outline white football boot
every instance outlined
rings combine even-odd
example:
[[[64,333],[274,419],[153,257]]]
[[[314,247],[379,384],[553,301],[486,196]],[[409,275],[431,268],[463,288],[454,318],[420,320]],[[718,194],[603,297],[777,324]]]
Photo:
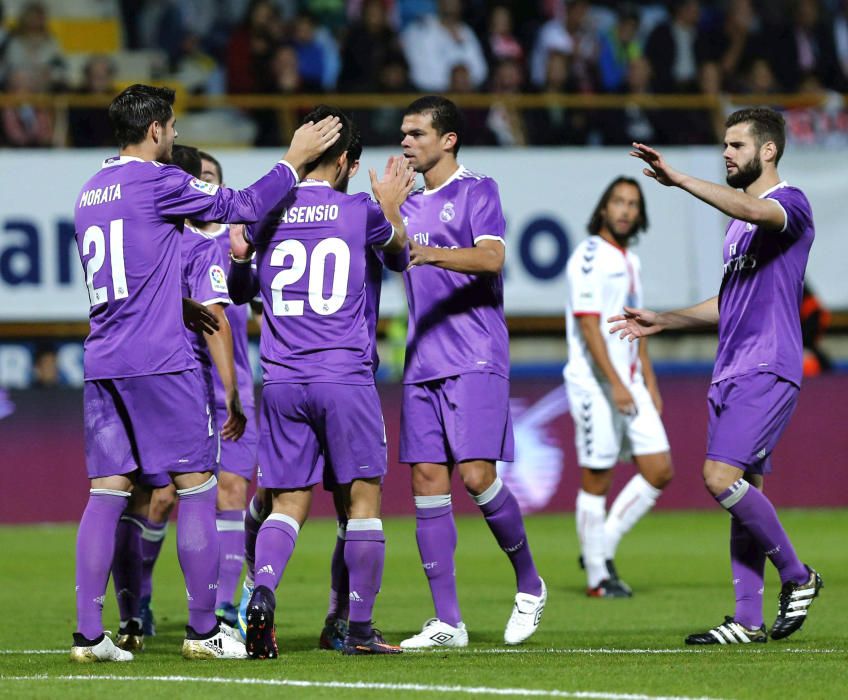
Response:
[[[220,628],[215,635],[205,639],[193,639],[185,638],[182,647],[182,656],[187,659],[197,660],[210,659],[248,659],[244,643],[235,639]]]
[[[75,633],[74,638],[75,643],[70,652],[70,661],[78,663],[88,663],[113,661],[120,662],[132,661],[134,657],[132,653],[119,648],[113,642],[107,632],[101,641],[94,645],[90,645],[78,644],[85,639]]]
[[[520,592],[516,594],[512,613],[507,623],[504,634],[504,640],[507,645],[514,645],[522,643],[535,633],[539,625],[546,604],[547,592],[544,581],[540,579],[542,588],[540,595],[536,596]]]
[[[399,647],[407,649],[442,648],[457,648],[468,647],[468,634],[464,623],[460,622],[456,628],[436,618],[431,618],[425,622],[421,632],[401,642]]]

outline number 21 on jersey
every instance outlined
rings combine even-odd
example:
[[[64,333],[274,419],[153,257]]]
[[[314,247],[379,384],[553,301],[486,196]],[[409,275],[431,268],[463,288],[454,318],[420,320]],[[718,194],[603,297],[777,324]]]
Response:
[[[84,262],[86,281],[91,307],[108,301],[106,286],[95,287],[94,277],[100,271],[104,264],[107,252],[106,238],[103,229],[93,224],[85,232],[82,245],[83,256],[91,256]],[[114,301],[128,297],[123,246],[123,219],[117,219],[110,222],[109,227],[109,243],[108,248]]]
[[[284,299],[285,287],[295,284],[307,273],[307,256],[308,258],[308,301],[312,310],[319,315],[330,315],[341,309],[346,297],[350,266],[350,250],[344,240],[334,237],[320,240],[309,257],[306,248],[299,240],[291,239],[284,240],[275,247],[271,255],[270,267],[285,267],[291,257],[290,266],[276,274],[271,283],[273,310],[274,316],[302,316],[304,312],[304,301],[300,299]],[[335,262],[329,298],[324,296],[324,281],[326,261],[329,255],[334,255]]]

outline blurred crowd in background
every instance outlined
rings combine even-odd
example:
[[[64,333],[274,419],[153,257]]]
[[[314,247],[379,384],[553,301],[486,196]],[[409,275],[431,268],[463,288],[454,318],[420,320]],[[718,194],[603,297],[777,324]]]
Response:
[[[848,120],[841,94],[848,91],[848,0],[677,0],[642,3],[560,0],[86,0],[94,17],[111,17],[117,28],[120,52],[88,53],[71,58],[51,31],[51,13],[61,12],[60,3],[5,1],[5,17],[0,17],[0,77],[6,94],[53,93],[111,94],[131,77],[177,83],[186,93],[211,95],[356,93],[383,94],[419,92],[492,95],[491,105],[467,110],[470,145],[625,144],[635,139],[667,144],[712,143],[721,131],[721,110],[659,110],[623,103],[620,108],[594,111],[586,107],[516,107],[511,95],[541,95],[756,94],[818,93],[832,97],[828,130],[848,133]],[[50,109],[4,107],[1,142],[8,147],[57,145]],[[65,144],[77,146],[108,145],[108,125],[90,111],[78,110],[68,123]],[[388,144],[397,142],[399,107],[368,109],[362,122],[366,144]],[[274,111],[252,110],[253,145],[278,145],[283,137]],[[128,54],[148,57],[142,76],[120,75]],[[805,127],[802,123],[794,130],[802,140]]]

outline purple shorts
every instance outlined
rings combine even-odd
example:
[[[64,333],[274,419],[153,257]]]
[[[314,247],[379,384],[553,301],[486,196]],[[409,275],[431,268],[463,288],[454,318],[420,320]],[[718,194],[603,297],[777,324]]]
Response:
[[[512,461],[514,453],[514,439],[509,403],[509,380],[493,373],[475,372],[422,383],[404,385],[402,401],[399,462],[412,464],[422,462],[453,464],[467,460]]]
[[[375,385],[353,385],[317,383],[282,383],[266,384],[263,391],[260,426],[258,483],[261,487],[279,489],[299,489],[322,482],[325,454],[336,484],[346,484],[358,479],[382,478],[387,472],[386,439],[380,400]]]
[[[96,478],[130,473],[138,469],[145,482],[154,486],[167,484],[169,473],[188,473],[214,469],[217,447],[214,424],[207,399],[207,389],[199,368],[180,372],[136,377],[86,381],[84,387],[84,412],[87,477]]]
[[[770,455],[786,427],[795,408],[800,390],[796,385],[772,373],[760,372],[729,378],[711,385],[708,395],[708,439],[707,458],[729,464],[752,474],[765,474],[771,471]]]
[[[256,425],[256,413],[254,405],[244,405],[243,407],[247,420],[244,434],[237,441],[220,439],[220,468],[225,471],[239,476],[251,481],[256,469],[258,436]],[[215,409],[216,420],[219,432],[227,418],[227,411],[225,406],[218,405]]]

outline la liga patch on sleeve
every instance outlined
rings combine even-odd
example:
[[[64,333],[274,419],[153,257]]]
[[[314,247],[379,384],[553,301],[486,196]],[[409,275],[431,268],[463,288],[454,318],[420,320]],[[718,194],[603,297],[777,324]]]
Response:
[[[225,273],[221,267],[217,265],[213,265],[209,269],[210,280],[212,289],[216,292],[227,294],[228,290]]]
[[[191,187],[207,195],[213,195],[219,190],[219,186],[193,177],[190,182]]]

